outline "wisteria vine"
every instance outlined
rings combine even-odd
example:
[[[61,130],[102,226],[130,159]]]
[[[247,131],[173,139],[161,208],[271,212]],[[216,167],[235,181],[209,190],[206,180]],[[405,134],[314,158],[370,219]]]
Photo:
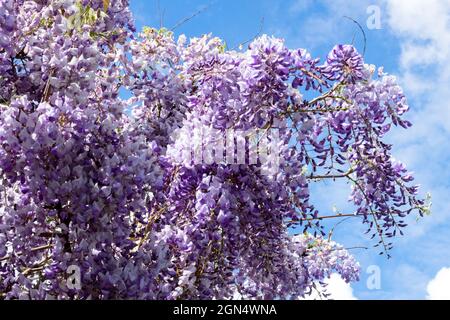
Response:
[[[359,265],[345,249],[328,238],[321,223],[327,216],[318,212],[310,201],[310,185],[317,181],[343,179],[351,184],[350,199],[357,210],[345,216],[361,217],[383,252],[387,255],[392,245],[390,238],[403,233],[406,216],[416,210],[421,216],[429,210],[428,203],[419,197],[410,172],[391,156],[391,146],[382,139],[394,127],[412,125],[402,117],[408,109],[407,101],[395,78],[364,63],[363,58],[352,45],[335,45],[323,64],[303,49],[289,50],[281,40],[264,35],[253,40],[246,50],[228,50],[222,41],[209,35],[188,40],[184,35],[176,39],[170,30],[147,28],[136,34],[127,0],[70,0],[48,1],[0,0],[0,299],[293,299],[305,297],[319,283],[337,271],[346,282],[358,280]],[[277,128],[280,138],[275,147],[281,159],[278,170],[270,176],[260,173],[265,164],[196,163],[186,160],[181,151],[189,150],[199,130],[256,130],[265,133]],[[81,288],[76,289],[65,286],[66,270],[73,264],[82,270]],[[132,96],[128,99],[123,98],[124,90]]]

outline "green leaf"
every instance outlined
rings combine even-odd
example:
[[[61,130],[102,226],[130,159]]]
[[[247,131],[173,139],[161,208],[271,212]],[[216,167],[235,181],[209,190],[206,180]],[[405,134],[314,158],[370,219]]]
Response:
[[[223,44],[218,47],[220,52],[220,53],[224,53],[226,50],[227,46],[225,41],[224,40]]]

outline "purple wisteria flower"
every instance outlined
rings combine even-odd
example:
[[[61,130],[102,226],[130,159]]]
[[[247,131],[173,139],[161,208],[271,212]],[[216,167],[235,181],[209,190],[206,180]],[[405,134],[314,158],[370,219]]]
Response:
[[[358,52],[354,46],[350,45],[336,45],[331,51],[328,55],[326,62],[324,66],[324,72],[329,80],[333,80],[340,81],[344,81],[349,83],[353,83],[356,81],[364,79],[364,64],[362,56]]]

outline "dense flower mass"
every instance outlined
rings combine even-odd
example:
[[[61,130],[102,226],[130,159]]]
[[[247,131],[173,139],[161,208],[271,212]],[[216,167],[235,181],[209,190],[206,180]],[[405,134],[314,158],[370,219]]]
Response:
[[[331,80],[335,80],[349,82],[353,83],[358,80],[362,80],[365,79],[364,70],[364,64],[362,56],[358,54],[357,50],[351,45],[336,45],[329,54],[323,71],[327,78]]]
[[[188,40],[182,35],[176,41],[170,30],[147,28],[136,35],[127,0],[69,0],[49,1],[0,0],[0,298],[65,299],[283,299],[302,298],[335,271],[347,281],[358,280],[359,265],[346,250],[326,237],[320,214],[310,202],[310,184],[326,179],[346,179],[351,183],[350,198],[356,209],[352,215],[361,218],[386,254],[393,245],[387,241],[405,228],[404,218],[415,209],[422,216],[428,209],[407,169],[391,156],[391,146],[382,139],[394,126],[410,127],[403,117],[409,106],[395,78],[364,63],[362,56],[350,45],[336,45],[323,65],[303,49],[291,50],[279,39],[266,36],[257,37],[245,51],[228,50],[222,41],[209,35]],[[74,266],[80,269],[81,283],[75,287],[67,284],[67,270]],[[240,142],[249,146],[252,140],[256,148],[243,153],[244,162],[232,157]],[[221,137],[226,141],[208,157],[196,154]],[[261,158],[264,152],[279,160],[268,163]],[[256,136],[239,136],[239,132],[257,132]],[[261,157],[255,162],[248,161],[254,155]],[[268,134],[276,129],[277,140]],[[271,148],[261,150],[263,141]],[[316,98],[305,100],[305,93]]]

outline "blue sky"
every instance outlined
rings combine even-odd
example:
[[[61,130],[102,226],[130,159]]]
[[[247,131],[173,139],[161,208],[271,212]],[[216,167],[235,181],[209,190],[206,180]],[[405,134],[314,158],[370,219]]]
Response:
[[[395,145],[393,152],[396,158],[407,164],[410,170],[415,171],[416,179],[422,186],[422,193],[431,192],[433,199],[432,216],[417,221],[412,217],[406,236],[396,239],[391,261],[379,256],[377,249],[361,250],[351,250],[362,265],[361,281],[348,286],[333,278],[329,286],[335,297],[353,297],[359,299],[418,299],[450,297],[450,205],[448,199],[450,195],[450,34],[450,0],[380,0],[376,1],[326,0],[259,0],[131,0],[131,6],[139,30],[143,25],[172,28],[180,21],[207,6],[206,10],[177,28],[175,34],[185,34],[189,37],[210,33],[225,40],[229,48],[233,48],[255,36],[259,31],[285,39],[287,46],[291,48],[306,48],[315,56],[324,58],[335,43],[353,43],[362,52],[363,38],[357,26],[344,16],[354,18],[364,27],[367,38],[366,62],[385,67],[385,71],[397,75],[409,99],[411,110],[408,117],[415,125],[409,130],[398,130],[387,138]],[[330,212],[333,206],[344,212],[348,209],[349,186],[342,184],[322,184],[315,188],[314,199],[323,213]],[[373,245],[363,234],[364,229],[359,222],[354,220],[345,222],[338,226],[333,238],[347,247]],[[381,289],[370,290],[366,284],[369,275],[365,271],[370,265],[378,265],[381,271]],[[368,29],[366,23],[369,16],[366,9],[371,5],[376,5],[380,13],[381,29]]]

